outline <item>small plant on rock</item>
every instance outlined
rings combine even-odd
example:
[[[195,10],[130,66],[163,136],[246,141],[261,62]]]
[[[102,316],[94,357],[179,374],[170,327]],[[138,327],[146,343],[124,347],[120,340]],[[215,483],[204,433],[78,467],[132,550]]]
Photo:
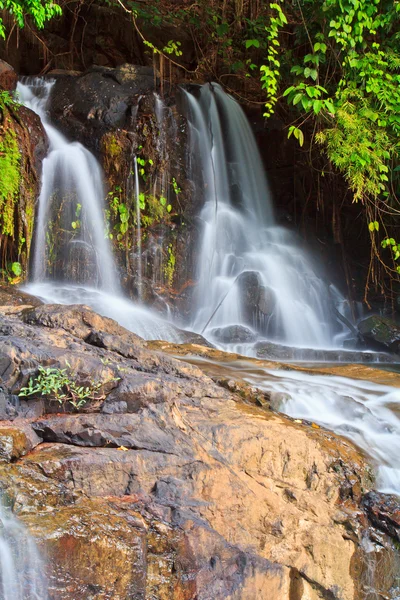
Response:
[[[101,400],[105,398],[105,394],[102,390],[103,383],[99,382],[90,382],[90,386],[81,386],[73,379],[73,375],[66,369],[39,366],[39,373],[35,377],[31,377],[27,386],[22,388],[19,393],[19,397],[36,396],[45,396],[51,400],[55,400],[61,404],[68,402],[78,411],[88,400]],[[66,366],[70,367],[68,362]]]

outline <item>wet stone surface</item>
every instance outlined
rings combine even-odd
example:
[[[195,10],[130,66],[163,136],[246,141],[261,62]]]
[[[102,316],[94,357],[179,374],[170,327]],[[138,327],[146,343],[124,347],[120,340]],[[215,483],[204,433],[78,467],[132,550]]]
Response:
[[[351,444],[324,430],[302,425],[269,410],[270,399],[252,388],[221,377],[214,381],[197,367],[169,357],[113,322],[85,307],[52,305],[1,313],[0,361],[3,393],[7,399],[14,398],[41,365],[64,369],[67,361],[76,380],[103,382],[102,399],[85,403],[81,411],[47,398],[28,398],[16,404],[14,416],[0,424],[0,483],[18,516],[36,538],[47,561],[50,593],[53,600],[99,599],[241,600],[330,598],[340,600],[360,597],[362,585],[354,566],[363,556],[362,535],[373,523],[379,536],[382,526],[374,521],[389,511],[374,498],[368,504],[363,491],[373,487],[365,460]],[[397,515],[394,503],[390,518],[383,517],[390,535]],[[388,541],[382,551],[390,565],[394,553]]]

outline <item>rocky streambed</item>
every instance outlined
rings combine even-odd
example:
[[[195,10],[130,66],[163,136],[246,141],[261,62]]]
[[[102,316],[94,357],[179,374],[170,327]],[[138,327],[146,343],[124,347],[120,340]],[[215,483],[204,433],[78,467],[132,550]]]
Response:
[[[398,598],[399,561],[396,546],[400,542],[398,499],[373,492],[373,474],[365,457],[351,443],[314,424],[295,421],[271,410],[268,396],[246,385],[210,377],[197,367],[173,358],[85,306],[33,305],[27,296],[13,303],[3,295],[4,306],[0,307],[0,417],[0,484],[15,513],[35,538],[45,559],[51,599],[176,600],[289,600]],[[96,386],[97,393],[77,410],[67,401],[58,402],[45,396],[18,397],[21,389],[37,376],[39,367],[67,370],[68,376],[82,387]]]

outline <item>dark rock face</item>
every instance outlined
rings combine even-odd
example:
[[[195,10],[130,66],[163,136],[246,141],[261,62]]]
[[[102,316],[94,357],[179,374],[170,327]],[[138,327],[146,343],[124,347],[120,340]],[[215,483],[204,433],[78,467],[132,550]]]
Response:
[[[374,352],[340,349],[336,350],[305,348],[298,348],[278,344],[265,340],[261,340],[255,344],[254,349],[255,349],[257,358],[270,360],[289,361],[331,362],[358,363],[371,363],[378,360],[382,363],[391,363],[400,357],[394,358],[392,354],[383,352]]]
[[[400,326],[393,320],[376,315],[375,316],[371,316],[363,320],[358,324],[358,328],[361,335],[366,341],[378,348],[386,349],[395,353],[400,353]]]
[[[193,184],[187,176],[187,159],[188,127],[181,107],[183,94],[178,87],[161,82],[150,67],[124,64],[114,68],[96,66],[83,73],[53,73],[56,80],[51,96],[49,109],[52,119],[69,139],[81,142],[99,158],[105,172],[107,218],[113,251],[121,268],[121,282],[127,294],[136,299],[138,291],[138,244],[134,219],[137,210],[135,186],[135,156],[139,166],[139,185],[141,196],[141,284],[142,300],[162,311],[178,303],[181,314],[187,309],[186,293],[194,268],[194,251],[198,227],[194,220],[201,198],[193,193]],[[121,234],[118,208],[123,204],[128,212],[128,230]],[[79,280],[79,274],[74,274],[74,280]]]
[[[224,344],[229,344],[250,343],[256,341],[256,336],[252,330],[243,326],[235,325],[220,328],[216,328],[212,330],[212,334],[217,341]]]
[[[373,491],[365,495],[362,503],[373,525],[390,536],[391,537],[398,542],[400,542],[400,507],[398,497],[383,494]]]
[[[80,141],[97,153],[100,148],[100,140],[106,131],[120,128],[131,129],[134,133],[138,96],[154,91],[155,87],[153,71],[151,68],[132,65],[123,65],[115,69],[103,67],[97,67],[83,75],[69,74],[58,76],[53,90],[50,109],[52,117],[67,136]]]
[[[332,434],[299,425],[267,410],[268,402],[237,385],[217,385],[198,368],[150,350],[141,339],[83,306],[55,306],[2,310],[0,345],[0,374],[5,396],[14,397],[41,365],[70,369],[70,377],[80,381],[102,381],[104,393],[100,401],[88,401],[81,412],[45,397],[22,399],[12,420],[0,424],[0,477],[3,490],[48,557],[50,596],[56,600],[96,599],[231,600],[293,599],[293,573],[310,599],[315,589],[331,599],[354,598],[361,583],[350,574],[354,553],[363,551],[356,533],[349,538],[348,531],[359,532],[361,489],[370,486],[364,460],[355,449]]]
[[[15,90],[17,83],[18,78],[16,73],[13,68],[13,67],[3,60],[0,60],[0,88],[7,91],[11,91]]]
[[[247,271],[239,275],[237,282],[240,291],[242,304],[243,316],[244,320],[251,326],[255,326],[261,322],[262,324],[273,312],[276,301],[273,291],[263,285],[259,274],[252,271]]]

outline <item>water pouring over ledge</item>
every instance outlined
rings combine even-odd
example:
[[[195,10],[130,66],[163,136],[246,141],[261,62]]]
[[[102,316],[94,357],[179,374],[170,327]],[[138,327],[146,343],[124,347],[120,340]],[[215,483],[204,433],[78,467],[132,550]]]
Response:
[[[233,325],[249,327],[260,337],[293,346],[327,348],[339,343],[334,339],[342,330],[335,316],[335,309],[343,309],[345,301],[336,288],[323,280],[308,254],[301,247],[300,240],[289,230],[277,225],[274,217],[271,198],[257,146],[247,119],[238,103],[217,84],[208,84],[200,87],[197,92],[185,92],[188,104],[191,139],[192,175],[198,189],[203,190],[205,201],[200,217],[202,224],[202,234],[198,257],[197,284],[190,328],[211,338],[217,330]],[[249,287],[259,296],[255,310],[248,312]]]
[[[68,141],[48,120],[46,108],[54,83],[40,78],[34,78],[18,84],[17,90],[22,103],[39,115],[49,139],[49,152],[43,163],[42,184],[35,227],[31,282],[23,288],[47,303],[72,304],[87,304],[103,315],[113,318],[130,330],[147,339],[165,339],[178,343],[183,341],[182,332],[152,311],[123,297],[110,244],[105,234],[103,211],[104,196],[102,171],[95,157],[79,143]],[[138,195],[137,165],[135,159],[136,189]]]
[[[39,115],[49,140],[49,152],[43,163],[41,192],[39,199],[34,241],[34,256],[32,268],[32,280],[36,282],[54,279],[94,285],[99,288],[116,293],[119,289],[115,266],[109,244],[104,232],[103,201],[104,195],[102,174],[99,164],[93,155],[78,142],[71,143],[47,120],[46,107],[54,82],[36,78],[26,84],[18,83],[17,91],[23,104]]]
[[[44,565],[34,541],[25,528],[13,515],[10,510],[3,506],[0,501],[0,596],[2,600],[47,600],[48,596],[46,578],[44,574]]]

